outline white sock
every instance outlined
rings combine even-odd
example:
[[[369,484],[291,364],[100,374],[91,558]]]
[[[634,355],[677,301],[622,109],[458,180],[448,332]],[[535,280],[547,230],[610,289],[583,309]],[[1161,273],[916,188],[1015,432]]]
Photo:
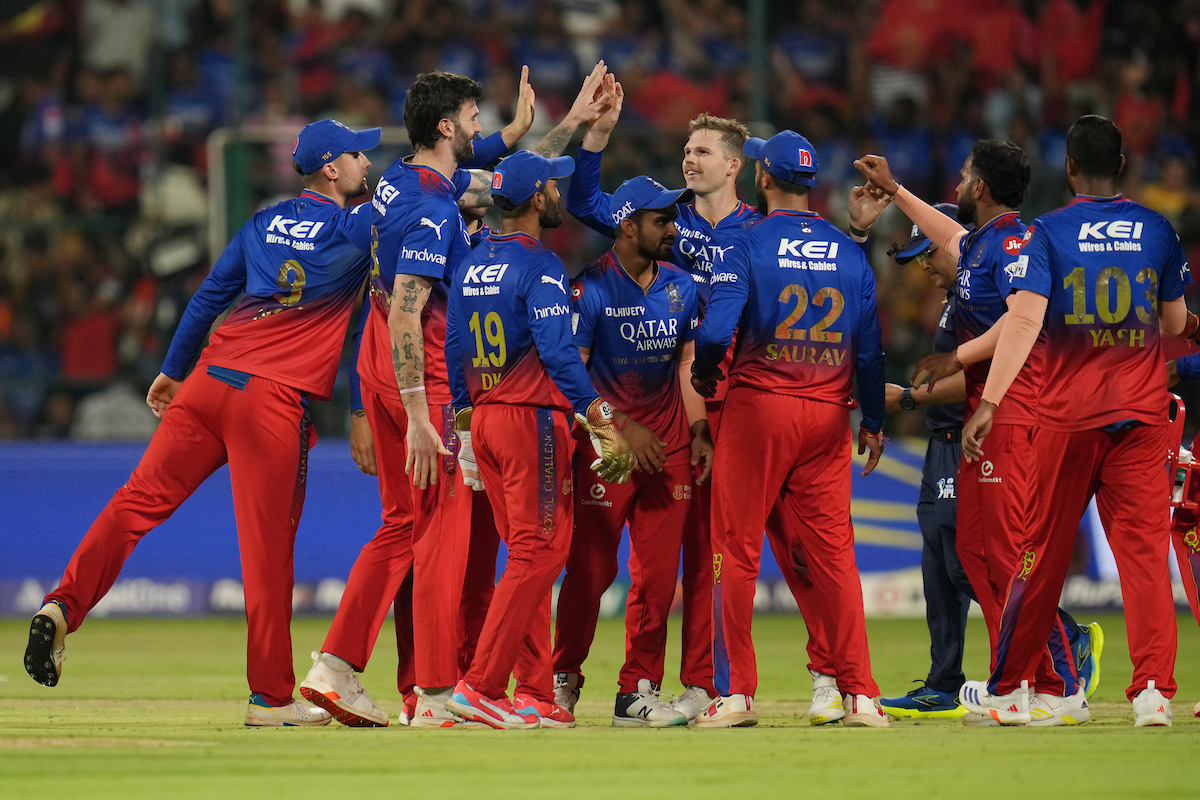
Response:
[[[339,671],[353,671],[352,665],[339,657],[330,653],[321,653],[321,660],[326,663],[329,667]]]

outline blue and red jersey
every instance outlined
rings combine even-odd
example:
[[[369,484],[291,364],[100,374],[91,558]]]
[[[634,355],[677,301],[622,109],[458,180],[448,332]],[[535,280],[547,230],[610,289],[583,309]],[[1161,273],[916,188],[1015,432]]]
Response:
[[[1168,398],[1158,318],[1160,303],[1179,299],[1192,279],[1189,266],[1175,231],[1163,216],[1119,195],[1113,199],[1079,196],[1068,206],[1038,218],[1030,225],[1020,254],[1011,268],[1013,289],[1034,291],[1050,299],[1044,328],[1047,339],[1042,390],[1039,400],[1039,423],[1052,430],[1069,431],[1097,429],[1131,420],[1154,425],[1167,424]]]
[[[675,223],[678,234],[672,250],[671,263],[689,273],[696,285],[701,310],[709,300],[712,273],[721,266],[733,239],[764,218],[756,208],[743,203],[714,226],[696,211],[693,204],[681,203],[676,206],[678,213]],[[581,147],[576,157],[576,168],[570,180],[565,200],[566,210],[589,227],[610,238],[616,238],[610,208],[612,196],[600,190],[600,177],[602,153],[586,150]]]
[[[455,408],[487,404],[506,404],[570,410],[583,414],[598,395],[591,385],[577,349],[571,343],[569,284],[562,261],[532,237],[522,233],[503,235],[493,232],[455,267],[450,285],[445,349]]]
[[[446,283],[453,267],[470,251],[470,241],[456,200],[471,181],[467,170],[456,170],[453,182],[431,168],[409,164],[403,159],[394,162],[379,180],[371,203],[374,232],[374,260],[370,284],[371,309],[363,336],[358,365],[360,379],[373,391],[395,398],[399,397],[393,362],[391,341],[387,323],[396,274],[408,274],[428,278],[434,286],[421,314],[422,331],[425,343],[425,384],[428,403],[448,405],[451,401],[444,360],[445,345]]]
[[[946,293],[946,298],[933,339],[933,349],[934,354],[955,351],[959,344],[957,315],[958,299],[954,291],[950,290]],[[926,423],[929,431],[939,431],[963,427],[964,415],[964,403],[947,403],[928,406],[926,413]]]
[[[330,398],[346,329],[355,299],[371,267],[371,210],[358,206],[345,210],[326,196],[307,190],[298,197],[260,211],[238,231],[188,305],[165,358],[163,373],[181,380],[216,317],[240,294],[241,299],[211,337],[198,365],[221,367],[273,380],[324,399]]]
[[[726,254],[724,266],[713,275],[713,292],[697,336],[696,371],[702,375],[713,375],[736,329],[738,338],[728,382],[731,390],[741,386],[855,408],[850,386],[856,376],[864,426],[874,432],[882,428],[884,405],[883,355],[875,292],[875,277],[859,245],[814,212],[775,210]]]
[[[998,216],[986,224],[972,231],[962,240],[956,289],[959,342],[967,342],[987,332],[1007,310],[1006,300],[1012,291],[1010,265],[1018,258],[1026,228],[1015,211]],[[995,412],[996,423],[1033,425],[1037,417],[1037,397],[1041,385],[1044,336],[1040,337],[1006,396],[1006,402]],[[991,364],[991,359],[965,367],[964,374],[966,385],[966,404],[968,418],[978,408]]]
[[[669,454],[690,446],[691,437],[679,383],[679,360],[684,343],[693,339],[698,315],[697,293],[691,276],[679,268],[660,262],[653,266],[656,275],[646,290],[625,271],[611,250],[581,273],[572,284],[574,345],[590,350],[588,372],[597,391],[617,408],[648,428],[666,443],[665,451]]]

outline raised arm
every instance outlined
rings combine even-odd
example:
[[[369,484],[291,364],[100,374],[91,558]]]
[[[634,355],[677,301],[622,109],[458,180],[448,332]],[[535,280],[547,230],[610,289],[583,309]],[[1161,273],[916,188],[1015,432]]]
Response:
[[[957,257],[961,252],[961,242],[967,232],[961,225],[918,198],[894,180],[886,159],[878,155],[866,155],[854,162],[855,167],[875,186],[891,197],[912,221],[935,245]]]

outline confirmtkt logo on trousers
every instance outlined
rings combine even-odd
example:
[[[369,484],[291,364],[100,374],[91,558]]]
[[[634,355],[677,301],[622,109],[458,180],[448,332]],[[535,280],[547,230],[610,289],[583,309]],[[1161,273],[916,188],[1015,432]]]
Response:
[[[1002,483],[1002,477],[998,476],[993,477],[994,467],[992,461],[983,461],[980,467],[980,476],[977,483]]]

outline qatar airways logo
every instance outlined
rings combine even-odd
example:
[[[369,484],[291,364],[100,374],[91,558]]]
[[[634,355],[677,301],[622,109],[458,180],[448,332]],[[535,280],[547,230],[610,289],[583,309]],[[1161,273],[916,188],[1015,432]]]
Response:
[[[781,238],[777,256],[790,256],[796,258],[823,259],[827,258],[831,259],[837,256],[839,246],[837,242],[810,240],[793,240]]]

